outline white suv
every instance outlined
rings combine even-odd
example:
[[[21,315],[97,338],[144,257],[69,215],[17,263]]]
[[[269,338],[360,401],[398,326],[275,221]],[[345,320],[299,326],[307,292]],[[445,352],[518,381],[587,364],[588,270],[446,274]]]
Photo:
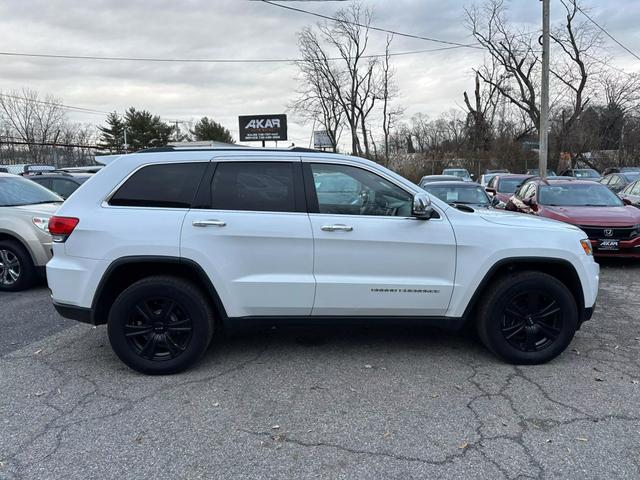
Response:
[[[48,223],[54,242],[54,256],[46,268],[55,308],[64,316],[97,325],[107,324],[110,342],[118,357],[133,369],[153,375],[178,372],[195,363],[221,329],[252,325],[337,323],[412,322],[454,329],[473,321],[485,346],[507,361],[524,364],[543,363],[557,356],[567,347],[581,323],[591,317],[598,290],[599,272],[585,234],[574,226],[518,214],[449,206],[405,179],[373,162],[358,158],[299,149],[282,150],[168,147],[102,160],[108,165],[71,197]]]

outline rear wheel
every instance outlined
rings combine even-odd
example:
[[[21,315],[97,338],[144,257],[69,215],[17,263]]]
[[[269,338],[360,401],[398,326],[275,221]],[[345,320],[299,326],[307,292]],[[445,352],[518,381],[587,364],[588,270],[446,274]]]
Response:
[[[576,303],[570,291],[556,278],[540,272],[521,272],[504,277],[493,286],[480,305],[477,327],[480,338],[489,349],[508,362],[518,364],[539,364],[547,362],[561,354],[571,342],[577,328],[578,314]]]
[[[12,240],[4,240],[0,242],[0,290],[5,291],[18,291],[26,289],[32,286],[36,277],[36,271],[32,260],[29,254],[21,244]]]
[[[109,313],[108,326],[108,333],[111,346],[120,359],[131,368],[145,374],[168,374],[177,373],[190,367],[203,355],[210,343],[214,330],[214,314],[208,301],[199,289],[191,283],[176,277],[157,276],[140,280],[129,287],[118,296]]]

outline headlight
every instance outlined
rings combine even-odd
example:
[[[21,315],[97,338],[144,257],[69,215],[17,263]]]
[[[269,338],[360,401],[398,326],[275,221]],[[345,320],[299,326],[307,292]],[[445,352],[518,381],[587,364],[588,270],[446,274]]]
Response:
[[[589,239],[581,239],[580,242],[583,249],[587,255],[592,255],[593,253],[592,245]]]
[[[50,217],[33,217],[32,220],[33,224],[38,228],[43,231],[48,233],[50,231],[49,230],[48,226]]]

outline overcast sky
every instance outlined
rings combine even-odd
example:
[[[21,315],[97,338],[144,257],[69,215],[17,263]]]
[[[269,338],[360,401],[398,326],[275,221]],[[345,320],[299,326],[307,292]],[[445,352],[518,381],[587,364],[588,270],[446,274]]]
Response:
[[[317,22],[314,17],[284,10],[259,1],[241,0],[129,0],[125,1],[73,0],[3,0],[0,4],[0,51],[52,54],[170,58],[293,58],[297,56],[296,35],[304,26]],[[237,116],[242,114],[283,113],[295,95],[296,69],[290,64],[201,64],[89,61],[0,56],[0,91],[25,87],[56,95],[67,104],[107,111],[123,111],[130,105],[159,114],[166,120],[191,120],[207,115],[223,123],[237,138]],[[417,112],[434,115],[462,104],[462,91],[472,88],[471,68],[482,62],[482,53],[468,48],[449,51],[395,57],[393,61],[401,94],[399,102],[406,107],[407,117]],[[464,26],[464,8],[473,1],[437,0],[362,0],[363,4],[375,8],[375,26],[463,43],[472,41]],[[640,0],[591,0],[588,4],[592,16],[632,50],[640,51]],[[539,28],[540,0],[510,0],[510,18],[526,27]],[[640,71],[640,62],[607,40],[616,66],[629,71]],[[346,2],[297,1],[286,4],[331,15]],[[312,125],[299,124],[289,116],[289,139],[301,146],[308,144]],[[392,46],[395,52],[435,48],[440,45],[421,40],[396,37]],[[102,116],[70,112],[72,121],[102,124]],[[382,53],[385,34],[373,32],[370,53]],[[560,14],[560,0],[552,0],[552,10]]]

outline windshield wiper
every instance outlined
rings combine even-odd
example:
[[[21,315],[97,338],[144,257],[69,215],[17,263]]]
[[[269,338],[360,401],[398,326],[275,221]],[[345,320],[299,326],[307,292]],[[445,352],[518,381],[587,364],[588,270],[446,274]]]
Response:
[[[63,200],[48,200],[46,201],[42,201],[26,204],[24,205],[35,205],[39,204],[56,203],[63,203]]]

